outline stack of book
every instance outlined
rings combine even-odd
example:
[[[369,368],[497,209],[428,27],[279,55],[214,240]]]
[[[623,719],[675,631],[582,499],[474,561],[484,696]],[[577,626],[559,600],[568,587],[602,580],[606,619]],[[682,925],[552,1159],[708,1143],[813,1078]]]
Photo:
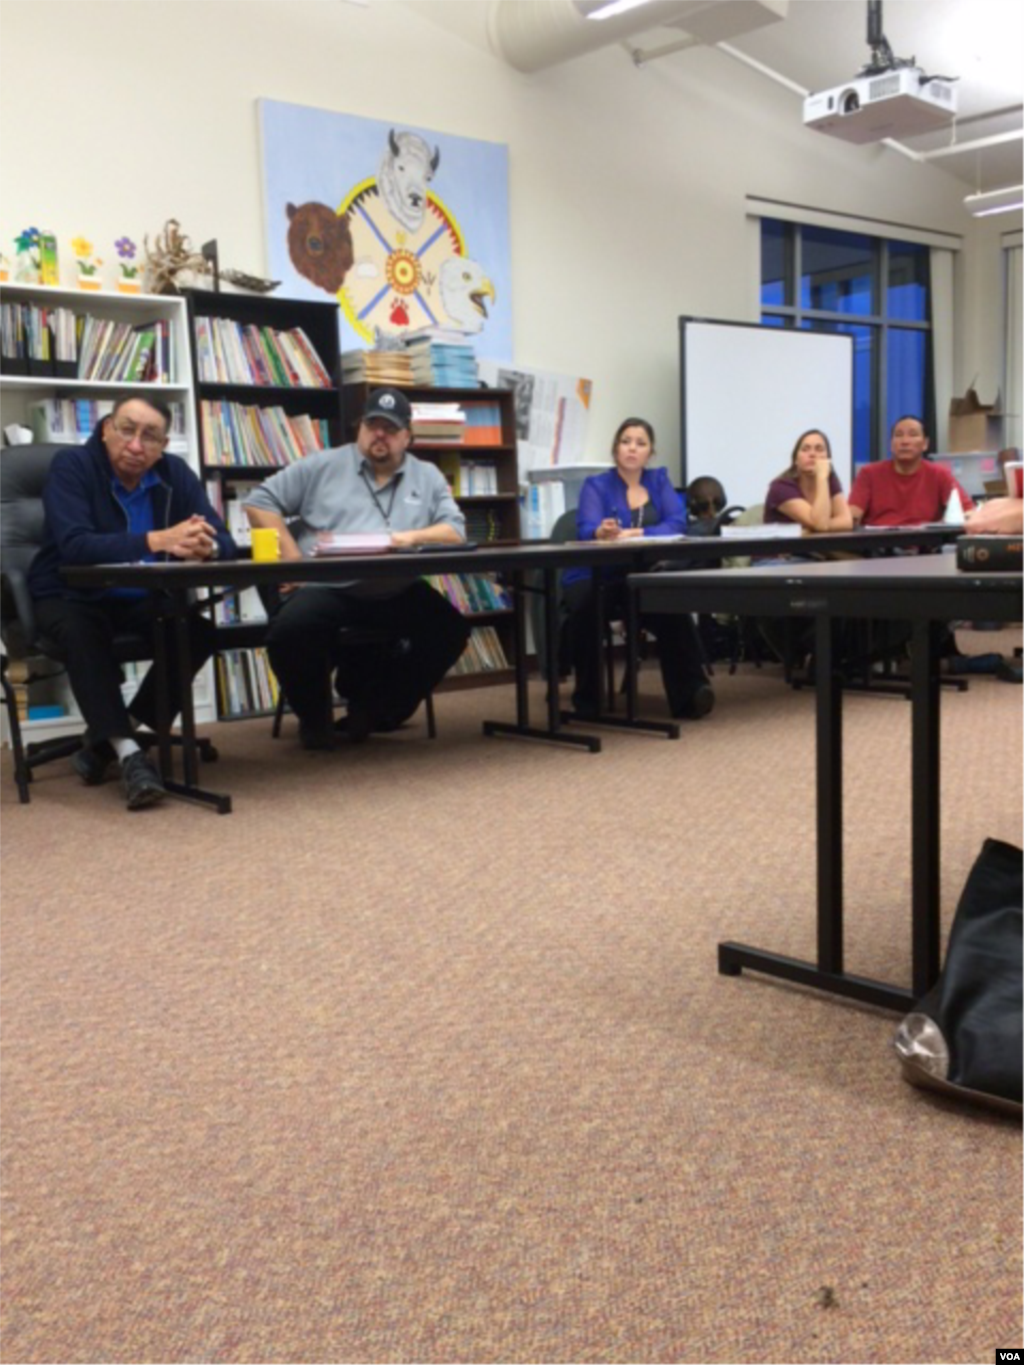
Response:
[[[457,402],[423,402],[412,404],[411,431],[417,445],[449,445],[462,443],[467,423],[467,414]]]
[[[374,387],[384,385],[410,387],[414,382],[410,360],[407,354],[402,350],[375,349],[371,350],[348,350],[341,353],[342,383],[365,383]]]
[[[195,333],[198,374],[201,382],[258,386],[332,388],[332,380],[302,327],[282,333],[266,326],[244,325],[228,318],[195,317]]]
[[[427,328],[404,334],[403,340],[411,360],[413,381],[417,385],[445,388],[477,388],[479,381],[478,367],[475,352],[462,333],[436,328]]]
[[[493,626],[479,626],[473,629],[465,650],[456,663],[449,671],[449,676],[454,676],[507,669],[509,665],[496,630]]]
[[[249,406],[223,401],[204,400],[199,404],[205,463],[209,466],[228,467],[283,467],[300,459],[310,452],[326,448],[331,444],[327,419],[316,419],[304,414],[289,415],[280,407]]]

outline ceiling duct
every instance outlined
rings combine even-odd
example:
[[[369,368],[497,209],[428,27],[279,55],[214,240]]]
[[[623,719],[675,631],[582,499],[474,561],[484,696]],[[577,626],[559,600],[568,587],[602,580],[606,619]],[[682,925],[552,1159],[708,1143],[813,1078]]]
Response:
[[[488,32],[492,50],[512,67],[525,73],[536,72],[656,28],[672,28],[690,33],[697,41],[711,43],[726,40],[784,17],[788,0],[651,0],[625,12],[600,19],[586,18],[588,12],[599,7],[598,0],[497,0],[489,14]]]

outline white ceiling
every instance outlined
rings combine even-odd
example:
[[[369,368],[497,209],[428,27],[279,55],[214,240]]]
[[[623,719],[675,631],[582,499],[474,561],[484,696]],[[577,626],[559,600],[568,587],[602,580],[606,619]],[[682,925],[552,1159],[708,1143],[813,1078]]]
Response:
[[[1013,0],[883,0],[883,31],[896,58],[913,58],[926,74],[957,77],[958,114],[953,129],[907,140],[907,145],[917,151],[934,153],[1013,131],[1018,137],[1006,143],[934,157],[934,166],[964,181],[973,190],[989,190],[1022,183],[1022,111],[1024,107],[1024,6]],[[755,30],[730,44],[810,91],[834,88],[858,73],[869,58],[866,4],[859,0],[790,0],[786,20]]]
[[[959,179],[972,191],[988,191],[1023,182],[1021,130],[1024,124],[1024,7],[1019,0],[883,0],[883,32],[896,58],[913,58],[926,74],[958,78],[958,117],[951,129],[906,140],[905,147],[924,156],[936,169]],[[852,79],[869,60],[866,0],[790,0],[775,7],[786,10],[785,18],[730,39],[726,47],[766,67],[765,81],[775,78],[808,91],[828,90]],[[551,63],[566,60],[564,33],[567,23],[580,28],[583,54],[593,31],[606,25],[559,14],[559,9],[573,10],[572,0],[405,0],[421,15],[479,46],[498,51],[494,38],[496,16],[503,7],[516,7],[516,23],[558,23],[560,46]],[[681,39],[686,19],[667,27],[651,27],[643,6],[610,23],[607,44],[620,43],[625,61]],[[651,60],[683,64],[693,56],[691,50],[679,50]],[[975,144],[1007,133],[1012,139],[985,146]],[[794,118],[801,117],[801,96],[793,90]],[[647,13],[663,15],[669,6],[655,3]],[[735,5],[737,0],[714,0],[719,4]]]

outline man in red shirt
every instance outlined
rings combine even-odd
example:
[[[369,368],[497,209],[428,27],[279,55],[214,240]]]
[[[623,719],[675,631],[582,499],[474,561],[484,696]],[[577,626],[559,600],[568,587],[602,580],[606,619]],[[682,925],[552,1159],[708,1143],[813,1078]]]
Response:
[[[951,494],[957,490],[965,513],[974,507],[974,502],[945,467],[925,461],[928,439],[922,422],[912,415],[898,418],[892,429],[890,440],[891,460],[879,461],[862,467],[855,479],[848,499],[855,525],[882,526],[908,526],[941,521]]]

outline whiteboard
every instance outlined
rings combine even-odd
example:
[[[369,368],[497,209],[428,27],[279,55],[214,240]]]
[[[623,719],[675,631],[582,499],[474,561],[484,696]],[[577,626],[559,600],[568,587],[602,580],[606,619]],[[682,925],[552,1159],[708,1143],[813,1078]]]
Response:
[[[834,470],[847,494],[851,487],[853,438],[853,340],[852,336],[680,317],[681,420],[681,474],[684,485],[701,475],[712,475],[722,482],[730,505],[750,506],[764,502],[769,483],[788,467],[793,446],[801,433],[810,428],[821,429],[830,440]]]

